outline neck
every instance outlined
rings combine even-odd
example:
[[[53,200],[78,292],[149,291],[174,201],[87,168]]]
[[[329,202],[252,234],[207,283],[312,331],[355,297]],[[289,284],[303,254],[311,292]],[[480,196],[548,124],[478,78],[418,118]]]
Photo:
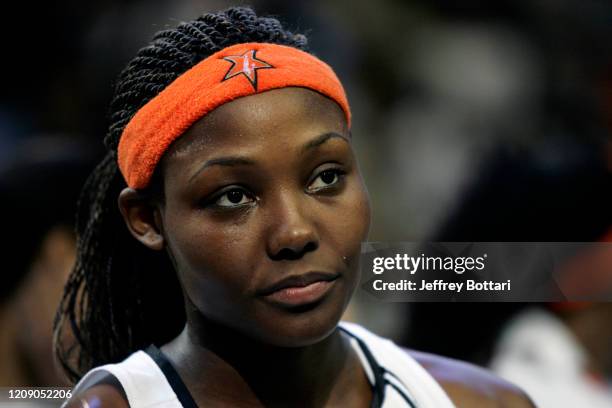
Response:
[[[271,346],[249,338],[241,333],[199,316],[196,322],[190,318],[184,330],[175,340],[161,348],[171,360],[199,404],[214,399],[215,403],[223,402],[229,406],[323,406],[355,388],[354,373],[359,373],[359,362],[354,354],[348,341],[337,329],[328,337],[313,345],[292,348]]]

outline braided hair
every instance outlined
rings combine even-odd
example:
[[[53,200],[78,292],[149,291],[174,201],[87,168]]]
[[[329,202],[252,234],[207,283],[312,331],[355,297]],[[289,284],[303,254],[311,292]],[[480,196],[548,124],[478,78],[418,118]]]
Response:
[[[307,51],[306,36],[286,31],[277,19],[257,16],[250,8],[234,7],[220,12],[205,14],[195,20],[182,23],[176,27],[158,32],[149,45],[139,50],[136,56],[119,75],[110,106],[110,126],[104,141],[108,153],[85,182],[78,205],[76,227],[78,240],[76,263],[67,282],[54,324],[54,345],[56,354],[70,381],[77,381],[86,371],[98,365],[120,361],[131,353],[152,343],[161,344],[178,335],[185,323],[183,295],[176,275],[166,253],[149,250],[130,235],[119,212],[116,198],[126,185],[117,168],[117,146],[123,129],[138,110],[184,72],[208,56],[230,45],[248,42],[265,42],[291,46]]]

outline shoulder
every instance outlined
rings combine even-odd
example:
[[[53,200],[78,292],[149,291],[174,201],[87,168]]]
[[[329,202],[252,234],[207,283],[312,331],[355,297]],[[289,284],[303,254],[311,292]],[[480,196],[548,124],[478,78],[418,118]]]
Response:
[[[108,373],[94,384],[80,391],[72,396],[61,408],[87,408],[92,407],[103,408],[107,407],[120,408],[129,408],[129,404],[122,387],[117,379],[112,374]]]
[[[487,370],[472,364],[444,357],[426,353],[402,349],[424,367],[441,386],[455,404],[459,407],[493,407],[536,408],[528,396],[518,387],[494,375]]]

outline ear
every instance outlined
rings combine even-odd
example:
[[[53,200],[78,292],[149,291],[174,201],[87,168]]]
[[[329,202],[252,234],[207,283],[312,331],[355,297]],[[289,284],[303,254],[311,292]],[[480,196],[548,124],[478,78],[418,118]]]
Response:
[[[159,207],[152,203],[150,198],[144,196],[136,190],[132,188],[126,188],[121,191],[118,200],[119,207],[125,222],[130,232],[136,239],[149,248],[155,250],[162,250],[164,247],[164,238],[162,232],[161,218],[159,212]]]

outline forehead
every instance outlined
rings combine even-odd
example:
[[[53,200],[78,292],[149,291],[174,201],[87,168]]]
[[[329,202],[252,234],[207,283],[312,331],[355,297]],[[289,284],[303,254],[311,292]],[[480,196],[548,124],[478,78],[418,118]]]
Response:
[[[237,99],[219,107],[199,120],[174,143],[164,157],[165,161],[173,161],[182,159],[195,151],[214,153],[218,150],[265,147],[269,149],[282,145],[300,144],[307,138],[329,132],[333,132],[348,136],[346,118],[341,108],[332,100],[314,91],[303,88],[291,87],[273,90]]]

